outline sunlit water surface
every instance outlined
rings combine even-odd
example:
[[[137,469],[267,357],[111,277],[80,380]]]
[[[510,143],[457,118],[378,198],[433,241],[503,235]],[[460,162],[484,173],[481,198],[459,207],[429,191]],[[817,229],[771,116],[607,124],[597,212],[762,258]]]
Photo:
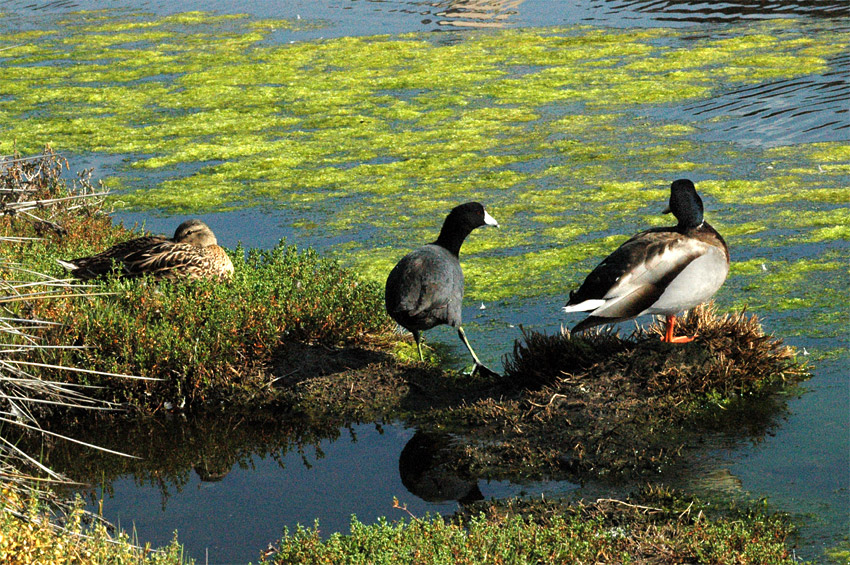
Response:
[[[214,563],[257,561],[260,550],[279,539],[283,529],[318,522],[323,534],[347,530],[351,514],[368,523],[380,516],[402,518],[407,512],[392,506],[394,497],[417,517],[429,512],[452,513],[459,500],[516,495],[598,494],[598,486],[548,482],[517,484],[454,477],[433,479],[446,488],[435,494],[416,471],[405,470],[403,451],[416,432],[393,422],[380,425],[364,423],[313,439],[301,448],[235,448],[211,469],[203,457],[174,476],[150,470],[110,481],[102,504],[105,517],[158,546],[168,542],[176,529],[191,556]],[[703,467],[675,480],[679,485],[711,495],[712,491],[766,498],[771,508],[789,512],[802,524],[797,555],[818,560],[825,549],[846,541],[850,524],[850,403],[846,331],[822,335],[802,311],[790,316],[769,311],[763,314],[765,327],[811,355],[814,375],[799,395],[788,399],[788,414],[762,437],[749,442],[718,442]],[[850,10],[844,2],[778,2],[754,8],[752,3],[605,1],[574,2],[522,1],[481,2],[315,1],[277,3],[220,2],[150,2],[130,7],[124,2],[0,2],[7,27],[33,30],[74,10],[99,8],[167,14],[194,9],[251,14],[265,18],[321,20],[327,25],[301,35],[301,39],[424,31],[449,32],[486,27],[520,27],[583,24],[624,28],[670,26],[710,35],[714,24],[782,17],[803,18],[848,32]],[[696,141],[759,148],[825,141],[847,141],[850,130],[848,83],[849,58],[846,53],[832,58],[830,72],[730,89],[710,99],[658,108],[678,121],[711,124],[693,136]],[[558,311],[569,289],[553,280],[550,292],[532,300],[467,303],[464,313],[468,333],[486,363],[499,367],[505,345],[519,336],[518,326],[552,332],[566,322]],[[286,211],[263,206],[204,216],[224,245],[269,248],[283,236],[302,245],[326,250],[340,242],[328,239],[323,231],[300,230]],[[126,223],[140,222],[153,232],[170,233],[176,222],[176,216],[125,212],[116,216]],[[783,249],[789,255],[818,257],[827,252],[847,260],[847,240]],[[99,155],[72,155],[71,168],[95,167],[120,176],[122,158]],[[159,442],[174,438],[176,452],[191,452],[197,434],[177,419],[162,425],[185,432],[163,434]],[[451,330],[435,329],[428,337],[454,350],[459,368],[467,362]],[[810,285],[847,288],[847,278],[814,274]],[[764,164],[743,160],[736,165],[755,170]],[[717,299],[722,308],[732,303],[722,289]],[[708,201],[708,216],[724,205]],[[728,291],[743,292],[731,278]]]

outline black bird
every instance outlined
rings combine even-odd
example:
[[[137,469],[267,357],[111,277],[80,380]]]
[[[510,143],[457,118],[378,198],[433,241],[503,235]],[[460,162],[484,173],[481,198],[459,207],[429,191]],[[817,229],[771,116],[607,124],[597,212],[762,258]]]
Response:
[[[412,333],[416,342],[420,359],[423,360],[421,345],[421,332],[442,324],[446,324],[457,329],[460,338],[470,353],[475,363],[475,371],[483,370],[492,374],[480,361],[470,345],[461,326],[462,320],[461,308],[464,289],[464,281],[459,259],[460,248],[466,237],[476,228],[487,225],[499,227],[497,221],[486,212],[482,204],[475,201],[454,207],[446,218],[438,238],[435,242],[422,246],[403,257],[390,273],[386,282],[385,299],[387,312],[397,322]]]
[[[692,181],[680,178],[672,183],[670,201],[664,213],[672,212],[678,221],[676,226],[650,229],[637,234],[620,246],[591,272],[577,291],[572,291],[564,312],[589,311],[590,315],[572,329],[574,333],[602,324],[628,320],[644,314],[666,315],[667,324],[663,341],[680,343],[692,341],[694,337],[673,337],[676,313],[692,308],[710,299],[722,285],[728,275],[730,262],[728,247],[720,234],[703,219],[703,204]]]

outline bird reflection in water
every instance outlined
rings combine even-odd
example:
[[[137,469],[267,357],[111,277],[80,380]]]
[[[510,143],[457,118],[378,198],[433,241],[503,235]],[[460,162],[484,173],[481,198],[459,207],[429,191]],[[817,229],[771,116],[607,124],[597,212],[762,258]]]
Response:
[[[212,458],[202,457],[202,459],[193,465],[193,469],[202,482],[219,482],[223,480],[231,470],[236,462],[229,459],[219,460]]]
[[[516,15],[518,6],[522,4],[524,0],[457,0],[459,1],[439,2],[432,3],[436,9],[443,9],[435,14],[442,19],[437,22],[441,26],[465,28],[499,28],[504,27],[512,16]]]
[[[482,500],[483,496],[478,486],[478,480],[470,471],[459,446],[455,442],[450,434],[417,431],[404,447],[399,458],[399,471],[402,482],[409,492],[428,502],[440,502],[454,500],[464,504]]]

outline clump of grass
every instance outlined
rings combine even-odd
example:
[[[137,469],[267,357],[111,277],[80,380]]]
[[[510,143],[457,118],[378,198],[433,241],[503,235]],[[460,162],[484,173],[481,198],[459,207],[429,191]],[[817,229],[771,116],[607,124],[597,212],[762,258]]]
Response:
[[[153,549],[147,544],[140,548],[124,531],[112,536],[109,526],[100,521],[91,522],[91,515],[84,511],[78,502],[60,526],[46,519],[47,507],[37,498],[23,498],[16,491],[3,488],[0,493],[7,507],[19,507],[23,509],[22,513],[0,512],[0,555],[5,563],[69,563],[108,563],[116,565],[180,565],[193,562],[184,558],[182,548],[175,540],[162,549]]]
[[[806,378],[806,368],[796,361],[794,350],[762,331],[756,317],[740,314],[717,316],[712,307],[697,309],[683,318],[682,332],[695,332],[699,338],[690,344],[667,344],[659,341],[660,326],[622,338],[607,331],[572,336],[566,330],[552,336],[526,331],[524,341],[515,343],[513,355],[507,358],[500,390],[460,405],[415,416],[415,422],[426,427],[440,425],[463,435],[469,443],[470,461],[463,463],[491,476],[513,476],[518,471],[531,478],[563,476],[572,480],[619,480],[655,475],[685,461],[690,447],[711,436],[730,438],[765,435],[784,408],[783,401],[770,393]]]
[[[293,533],[287,531],[274,553],[261,562],[274,564],[362,562],[377,563],[551,563],[743,563],[788,564],[796,562],[789,552],[786,541],[793,528],[783,515],[770,515],[761,510],[742,510],[720,515],[698,500],[685,498],[665,490],[648,489],[626,500],[602,499],[590,504],[519,500],[478,504],[450,519],[435,517],[415,518],[391,523],[383,519],[372,525],[365,525],[354,519],[349,535],[335,534],[322,541],[317,524],[311,529],[300,527]]]
[[[101,186],[94,186],[91,182],[91,169],[82,171],[69,187],[62,177],[63,166],[67,169],[67,162],[48,146],[41,155],[26,157],[16,154],[0,157],[0,213],[6,233],[13,231],[16,235],[28,231],[40,236],[51,233],[60,235],[67,232],[60,222],[70,214],[80,214],[90,216],[103,209],[107,191]],[[6,236],[6,240],[16,240],[20,238]],[[24,240],[31,238],[23,235]]]
[[[660,323],[654,323],[645,331],[638,330],[626,339],[609,332],[588,333],[572,336],[567,330],[555,335],[524,332],[525,342],[516,341],[512,355],[506,360],[505,371],[508,382],[518,387],[532,388],[556,383],[566,375],[575,378],[589,378],[601,374],[620,374],[648,389],[660,394],[675,391],[684,394],[718,394],[724,397],[750,394],[773,389],[778,385],[801,380],[806,373],[805,368],[797,362],[793,348],[784,345],[780,339],[765,334],[756,316],[749,316],[742,312],[718,316],[714,304],[696,307],[680,318],[677,328],[682,335],[697,335],[692,344],[665,344],[658,339],[665,329]]]
[[[363,282],[353,273],[311,251],[302,252],[283,242],[271,251],[251,250],[246,255],[240,247],[231,254],[236,274],[229,284],[206,281],[107,280],[100,289],[107,295],[50,306],[42,315],[60,324],[50,334],[51,343],[73,343],[84,347],[67,354],[70,361],[103,371],[140,374],[165,380],[124,386],[114,399],[155,408],[164,402],[197,404],[226,399],[242,386],[259,390],[268,384],[262,371],[285,341],[295,341],[331,345],[368,342],[391,331],[376,285]]]
[[[39,417],[54,407],[84,410],[116,410],[118,405],[92,397],[90,387],[57,381],[56,376],[64,371],[83,372],[105,376],[132,378],[127,375],[106,375],[68,365],[45,364],[32,361],[33,357],[46,352],[52,355],[63,350],[70,351],[75,348],[60,345],[46,346],[43,341],[44,334],[55,328],[55,323],[33,318],[10,317],[4,314],[14,305],[44,302],[73,293],[74,288],[51,277],[41,276],[41,280],[11,283],[0,279],[0,334],[2,341],[0,352],[0,426],[6,425],[76,441],[45,429],[39,424]],[[60,482],[62,478],[18,447],[17,442],[9,440],[5,434],[0,434],[0,464],[32,469]],[[34,273],[0,261],[0,272],[20,272],[25,276],[39,276]],[[14,482],[25,482],[27,476],[12,472],[6,478]]]

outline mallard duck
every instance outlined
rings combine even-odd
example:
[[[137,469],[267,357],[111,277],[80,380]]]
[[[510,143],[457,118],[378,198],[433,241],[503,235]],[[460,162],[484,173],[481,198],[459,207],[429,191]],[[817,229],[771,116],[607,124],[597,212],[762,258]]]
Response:
[[[471,202],[455,207],[447,216],[436,241],[421,247],[404,256],[391,271],[386,282],[385,299],[387,312],[400,325],[412,333],[416,342],[420,360],[424,360],[421,345],[421,332],[442,324],[457,328],[458,334],[474,360],[476,371],[492,372],[482,364],[469,343],[462,327],[462,302],[464,290],[463,274],[459,261],[459,251],[466,237],[476,228],[487,225],[499,227],[497,221],[487,213],[481,203]]]
[[[57,260],[60,264],[74,276],[84,280],[100,277],[112,272],[124,277],[138,277],[148,274],[158,279],[205,278],[224,280],[232,278],[233,266],[228,254],[219,245],[211,229],[201,220],[193,219],[181,223],[176,230],[173,238],[169,239],[163,236],[144,236],[118,244],[98,254],[69,261]]]
[[[694,337],[674,337],[675,314],[692,308],[710,299],[724,283],[729,271],[730,257],[727,245],[721,235],[703,219],[703,204],[691,180],[681,179],[672,183],[670,201],[664,213],[672,212],[678,221],[676,226],[650,229],[637,234],[620,246],[591,272],[577,291],[571,291],[569,300],[563,311],[568,312],[585,311],[591,314],[572,329],[573,333],[582,331],[597,325],[628,320],[645,314],[666,315],[666,332],[661,340],[673,343],[691,342]]]

